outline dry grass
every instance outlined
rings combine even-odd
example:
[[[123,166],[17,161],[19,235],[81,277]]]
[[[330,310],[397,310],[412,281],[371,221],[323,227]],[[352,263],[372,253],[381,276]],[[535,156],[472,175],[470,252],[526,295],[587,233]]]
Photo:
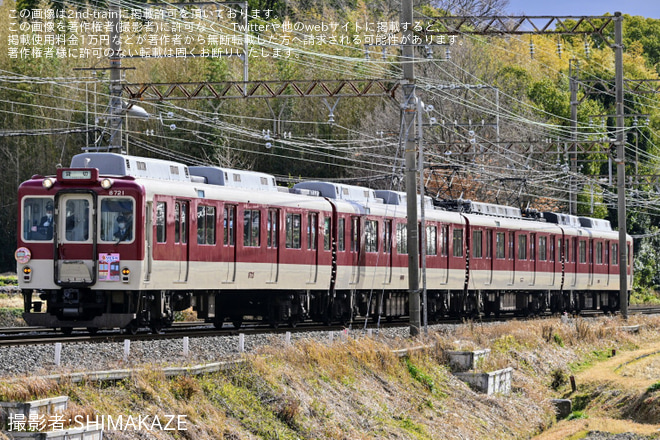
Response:
[[[609,432],[614,434],[627,433],[632,432],[640,435],[655,436],[652,438],[657,438],[658,434],[658,425],[652,425],[636,423],[624,420],[620,420],[608,418],[588,418],[561,422],[547,431],[533,438],[533,440],[563,440],[577,438],[582,438],[583,434],[593,431]]]
[[[588,429],[645,432],[630,422],[600,422],[599,417],[627,417],[624,410],[641,412],[646,421],[656,420],[660,402],[655,404],[655,392],[649,397],[640,379],[640,389],[618,388],[611,375],[613,367],[634,356],[630,350],[658,339],[660,326],[658,318],[633,318],[624,324],[643,323],[644,329],[634,335],[618,328],[625,323],[619,319],[591,320],[576,319],[565,325],[558,318],[487,325],[474,322],[415,341],[407,339],[340,338],[331,344],[308,340],[286,345],[277,337],[269,347],[245,356],[245,363],[226,372],[197,377],[165,378],[159,368],[150,368],[114,385],[57,385],[38,379],[0,384],[0,397],[21,400],[67,393],[76,403],[75,414],[188,414],[191,429],[178,438],[209,438],[248,439],[254,438],[359,439],[447,439],[470,438],[507,439],[531,438],[534,434],[548,429],[554,422],[554,412],[548,399],[568,390],[568,385],[555,384],[558,394],[550,390],[554,379],[570,374],[569,365],[593,366],[578,378],[578,395],[591,418],[558,425],[541,439],[567,438]],[[491,348],[491,356],[480,366],[485,372],[513,366],[513,394],[506,396],[487,396],[476,393],[452,375],[446,365],[445,350]],[[630,364],[628,372],[646,373],[645,381],[660,365],[650,360]],[[432,348],[413,352],[408,358],[399,358],[391,349],[427,345]],[[598,357],[593,353],[609,353],[613,347],[618,351],[616,358]]]
[[[2,293],[4,294],[0,294],[0,309],[23,309],[23,296],[19,294],[11,294],[11,295]]]

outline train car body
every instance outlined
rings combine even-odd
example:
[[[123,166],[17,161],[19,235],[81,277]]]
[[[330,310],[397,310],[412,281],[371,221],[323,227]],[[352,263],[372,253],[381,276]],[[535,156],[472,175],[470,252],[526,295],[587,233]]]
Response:
[[[17,270],[25,302],[24,318],[28,324],[61,328],[68,333],[73,327],[135,329],[145,325],[157,330],[171,324],[177,311],[193,307],[199,317],[220,326],[227,320],[239,327],[245,319],[263,320],[274,326],[309,320],[346,323],[358,316],[404,317],[408,314],[408,259],[405,194],[325,182],[302,182],[289,189],[278,188],[272,175],[212,167],[188,167],[178,163],[110,153],[85,153],[74,157],[70,168],[59,169],[55,177],[36,176],[19,187]],[[548,213],[544,221],[525,220],[515,208],[473,203],[469,209],[438,209],[428,198],[420,199],[425,208],[425,224],[418,227],[424,246],[429,319],[451,315],[517,313],[590,309],[618,309],[618,235],[603,221]],[[631,242],[628,238],[628,285],[631,289]]]

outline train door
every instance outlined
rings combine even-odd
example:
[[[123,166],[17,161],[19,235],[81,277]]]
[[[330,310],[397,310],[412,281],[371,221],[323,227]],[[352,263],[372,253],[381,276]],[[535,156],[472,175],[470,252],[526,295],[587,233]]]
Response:
[[[175,212],[174,227],[175,231],[174,244],[174,259],[179,262],[179,267],[178,282],[187,282],[189,270],[189,249],[188,245],[189,231],[189,201],[183,200],[177,200],[175,203]]]
[[[439,263],[440,284],[448,284],[449,266],[449,225],[440,225],[440,229],[439,246],[440,246],[438,259]]]
[[[267,237],[265,261],[270,267],[269,283],[277,283],[279,272],[279,238],[280,216],[280,209],[269,209],[267,216]]]
[[[317,283],[319,249],[318,248],[318,213],[308,213],[307,220],[307,246],[309,262],[309,273],[307,283],[312,284]]]
[[[578,274],[577,267],[577,261],[576,257],[578,244],[576,237],[572,237],[569,245],[569,239],[566,240],[566,269],[569,277],[569,281],[568,285],[571,287],[576,287]]]
[[[360,218],[356,216],[351,216],[350,243],[351,273],[350,284],[355,284],[359,283],[360,273]]]
[[[58,285],[67,284],[92,285],[96,279],[96,242],[96,206],[97,200],[95,194],[88,191],[71,193],[58,193],[55,198],[55,208],[54,217],[56,227],[54,236],[56,249],[55,256],[55,280]],[[120,269],[116,267],[117,274]]]
[[[226,271],[223,278],[225,283],[232,283],[235,281],[236,271],[236,205],[225,205],[223,212],[223,260],[226,265]]]

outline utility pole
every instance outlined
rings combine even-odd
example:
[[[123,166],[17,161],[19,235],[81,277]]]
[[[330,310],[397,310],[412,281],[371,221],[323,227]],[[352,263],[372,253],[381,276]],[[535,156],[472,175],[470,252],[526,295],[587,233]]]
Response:
[[[624,110],[623,67],[622,17],[621,12],[615,12],[614,16],[615,34],[614,48],[615,52],[615,77],[616,99],[616,116],[617,170],[617,192],[619,243],[619,280],[620,284],[619,301],[621,313],[624,319],[628,319],[628,278],[627,274],[628,268],[628,257],[626,235],[627,226],[626,221],[625,176]]]
[[[412,0],[402,0],[401,19],[401,24],[404,29],[402,53],[403,65],[403,80],[404,101],[402,106],[404,131],[406,135],[405,144],[405,174],[407,205],[407,235],[409,294],[409,306],[410,336],[415,337],[419,335],[421,326],[420,311],[419,270],[419,251],[418,228],[416,171],[415,113],[417,109],[415,94],[414,55],[414,47],[412,43],[413,6]]]
[[[569,60],[569,77],[571,120],[571,137],[570,170],[571,174],[569,177],[569,214],[573,215],[577,215],[577,183],[576,179],[577,171],[577,127],[578,129],[577,113],[579,101],[577,99],[578,82],[577,82],[579,66],[577,58]]]

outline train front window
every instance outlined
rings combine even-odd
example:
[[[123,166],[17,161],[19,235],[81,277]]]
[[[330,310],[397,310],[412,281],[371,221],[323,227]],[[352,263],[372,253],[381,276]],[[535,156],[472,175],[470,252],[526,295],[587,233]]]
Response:
[[[64,204],[64,212],[60,212],[59,216],[60,220],[64,222],[64,233],[66,241],[73,242],[83,242],[88,240],[90,235],[89,232],[90,200],[81,198],[68,198]]]
[[[132,198],[122,197],[103,197],[101,200],[100,225],[100,237],[101,241],[110,242],[131,242],[133,239],[134,223],[134,202]]]
[[[23,204],[22,232],[23,240],[28,241],[48,241],[53,239],[53,198],[40,197],[38,198],[25,198]]]

